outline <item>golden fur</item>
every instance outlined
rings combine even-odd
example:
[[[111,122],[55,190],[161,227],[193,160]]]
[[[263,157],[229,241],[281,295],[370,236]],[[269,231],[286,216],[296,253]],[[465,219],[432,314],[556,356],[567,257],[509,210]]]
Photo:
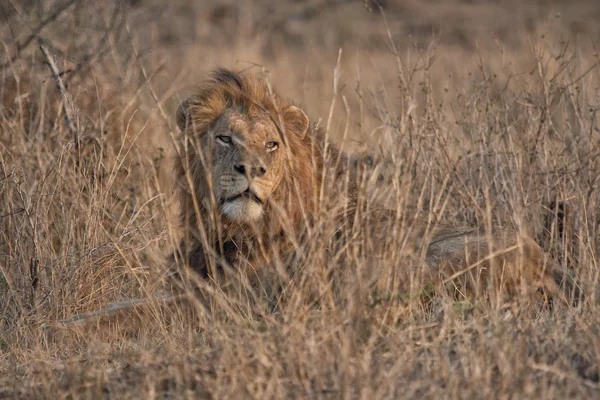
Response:
[[[348,164],[323,137],[319,130],[311,127],[305,113],[272,91],[263,78],[250,74],[218,69],[178,108],[177,121],[182,133],[178,172],[181,201],[181,217],[186,233],[179,253],[190,267],[202,276],[212,276],[223,266],[251,268],[254,272],[275,258],[281,259],[291,252],[292,238],[296,238],[316,214],[324,175],[329,175],[327,182],[339,181],[346,172]],[[424,280],[437,283],[460,280],[477,290],[487,287],[491,277],[496,287],[530,293],[541,287],[555,293],[565,274],[550,260],[533,240],[510,230],[486,234],[479,229],[448,226],[439,226],[429,230],[424,225],[413,233],[412,243],[416,249],[426,241]],[[355,187],[346,183],[345,192],[339,195],[349,222],[354,220],[358,202]],[[393,213],[383,210],[375,223],[381,232],[395,227]],[[325,157],[326,148],[332,157]]]
[[[190,267],[204,275],[218,267],[218,261],[222,260],[229,265],[239,264],[241,256],[253,269],[265,264],[276,248],[283,253],[290,244],[285,238],[297,235],[303,221],[312,216],[321,186],[324,168],[324,142],[319,131],[311,128],[304,112],[270,90],[265,80],[251,74],[240,74],[220,68],[212,76],[199,86],[194,94],[180,105],[177,114],[178,125],[183,133],[178,168],[182,223],[186,232],[181,248]],[[226,199],[245,193],[246,188],[251,192],[231,202]],[[275,150],[265,148],[269,143],[278,143]],[[224,137],[232,143],[223,143]]]

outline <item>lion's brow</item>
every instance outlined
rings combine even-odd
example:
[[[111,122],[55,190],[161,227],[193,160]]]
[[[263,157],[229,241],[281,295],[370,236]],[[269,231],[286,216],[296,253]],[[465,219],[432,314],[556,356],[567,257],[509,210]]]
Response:
[[[283,144],[287,146],[287,138],[278,119],[281,119],[282,110],[277,109],[276,102],[273,97],[270,98],[273,104],[276,109],[278,118],[275,118],[269,110],[262,105],[252,99],[251,96],[247,95],[244,91],[240,90],[238,94],[245,99],[248,103],[253,105],[266,114],[268,117],[274,124],[282,141]]]
[[[242,132],[248,129],[248,123],[242,118],[236,118],[230,120],[228,126],[229,124],[229,129],[233,132]]]

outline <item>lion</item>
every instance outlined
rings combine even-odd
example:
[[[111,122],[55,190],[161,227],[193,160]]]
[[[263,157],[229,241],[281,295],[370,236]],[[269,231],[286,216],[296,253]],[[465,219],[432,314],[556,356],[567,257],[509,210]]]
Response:
[[[261,270],[268,274],[278,274],[280,269],[271,270],[267,267],[274,261],[286,260],[298,247],[297,240],[323,211],[324,197],[340,200],[325,206],[333,208],[326,212],[340,214],[344,226],[351,226],[360,207],[356,170],[350,158],[338,150],[300,108],[274,91],[263,77],[247,72],[240,73],[225,69],[216,69],[177,110],[177,124],[182,133],[178,161],[177,172],[181,211],[181,223],[186,231],[174,258],[179,258],[202,278],[216,279],[226,268],[251,274]],[[470,286],[486,287],[490,279],[513,294],[519,288],[528,293],[541,289],[548,293],[558,294],[566,275],[531,238],[513,230],[487,232],[479,228],[424,224],[414,231],[411,242],[415,248],[420,244],[425,246],[424,263],[425,279],[437,285],[462,279]],[[379,209],[374,214],[380,229],[394,229],[393,211]]]

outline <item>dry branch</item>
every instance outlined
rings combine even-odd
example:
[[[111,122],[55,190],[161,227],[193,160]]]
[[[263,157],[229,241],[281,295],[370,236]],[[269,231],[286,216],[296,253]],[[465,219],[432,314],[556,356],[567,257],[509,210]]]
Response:
[[[49,52],[46,46],[40,42],[40,48],[45,58],[55,80],[59,91],[63,99],[63,109],[66,126],[76,139],[78,136],[78,131],[76,123],[77,119],[77,110],[70,95],[67,91],[62,81],[61,76],[53,56]]]
[[[4,68],[8,66],[14,62],[20,57],[21,53],[33,40],[37,38],[39,39],[39,35],[44,28],[49,24],[58,19],[61,14],[68,9],[74,4],[82,0],[70,0],[65,3],[56,7],[56,9],[36,26],[35,28],[31,29],[31,34],[27,38],[20,42],[16,43],[16,54],[10,58],[8,62],[0,66],[0,69]],[[17,12],[20,12],[14,3],[11,3]]]

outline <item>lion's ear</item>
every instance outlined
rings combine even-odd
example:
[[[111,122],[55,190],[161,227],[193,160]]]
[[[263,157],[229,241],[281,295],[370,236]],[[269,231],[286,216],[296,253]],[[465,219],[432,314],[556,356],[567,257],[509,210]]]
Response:
[[[309,120],[305,113],[299,107],[291,106],[285,109],[283,117],[286,131],[290,131],[297,135],[301,137],[305,136],[309,126]]]
[[[181,132],[185,132],[186,128],[191,124],[191,115],[189,109],[190,104],[189,99],[187,99],[181,103],[178,108],[176,114],[176,118],[177,124],[181,131]]]

